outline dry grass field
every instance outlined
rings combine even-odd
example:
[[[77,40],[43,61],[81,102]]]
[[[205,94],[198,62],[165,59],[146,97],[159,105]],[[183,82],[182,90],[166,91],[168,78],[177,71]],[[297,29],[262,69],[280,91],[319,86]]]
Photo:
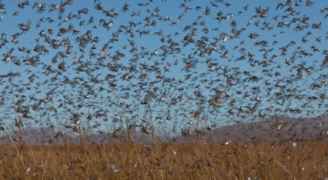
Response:
[[[301,142],[296,143],[289,142],[278,144],[267,144],[263,143],[255,144],[209,144],[198,142],[182,144],[172,143],[159,143],[151,145],[136,144],[130,143],[122,143],[102,145],[85,143],[80,145],[75,144],[57,145],[1,145],[0,156],[0,178],[8,180],[13,179],[68,179],[72,180],[77,179],[88,179],[92,180],[103,179],[139,179],[146,180],[151,179],[156,180],[187,179],[250,180],[279,180],[288,179],[293,180],[328,179],[328,144],[317,141]]]

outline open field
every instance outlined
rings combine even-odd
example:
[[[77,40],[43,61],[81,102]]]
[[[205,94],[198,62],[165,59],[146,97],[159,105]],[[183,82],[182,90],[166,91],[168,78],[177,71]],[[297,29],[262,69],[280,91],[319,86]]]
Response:
[[[267,143],[250,144],[206,144],[199,142],[185,144],[163,143],[148,145],[126,143],[106,145],[87,144],[75,145],[71,144],[61,145],[16,145],[12,144],[6,145],[1,145],[0,156],[0,178],[3,179],[145,179],[143,180],[152,179],[156,180],[167,179],[219,179],[228,180],[245,179],[249,180],[262,179],[260,180],[279,179],[302,179],[306,180],[315,179],[328,179],[328,144],[316,141],[291,142],[271,144]]]
[[[22,139],[16,143],[9,141],[9,136],[0,138],[0,179],[115,179],[152,179],[156,180],[167,179],[184,179],[255,180],[279,180],[284,179],[297,180],[301,179],[308,180],[317,179],[328,180],[328,118],[324,117],[294,120],[280,118],[276,120],[227,126],[213,130],[202,135],[181,136],[172,141],[149,141],[149,137],[144,134],[133,134],[130,138],[111,138],[107,135],[98,135],[82,138],[65,135],[55,140],[56,134],[49,129],[42,131],[35,129],[25,130],[20,134]],[[54,140],[49,145],[49,138]]]

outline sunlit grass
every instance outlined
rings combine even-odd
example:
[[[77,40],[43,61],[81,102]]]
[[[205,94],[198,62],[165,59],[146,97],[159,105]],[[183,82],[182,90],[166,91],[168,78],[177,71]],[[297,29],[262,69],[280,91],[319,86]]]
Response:
[[[106,145],[85,144],[79,145],[74,144],[38,146],[34,145],[2,145],[0,152],[0,175],[1,179],[146,179],[152,179],[156,180],[165,179],[240,179],[259,179],[263,180],[268,179],[325,179],[328,175],[328,145],[320,142],[307,142],[276,144],[233,144],[225,145],[197,143],[187,144],[157,143],[158,144],[148,145],[126,143]]]

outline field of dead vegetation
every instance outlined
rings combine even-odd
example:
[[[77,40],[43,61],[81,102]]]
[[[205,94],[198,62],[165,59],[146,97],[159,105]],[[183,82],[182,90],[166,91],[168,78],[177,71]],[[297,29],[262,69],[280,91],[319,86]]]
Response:
[[[160,143],[149,145],[126,143],[109,144],[105,145],[92,144],[38,145],[1,145],[0,154],[0,179],[68,179],[72,180],[77,179],[88,179],[92,180],[103,179],[117,179],[121,180],[128,179],[156,180],[173,179],[193,179],[244,180],[279,180],[288,179],[293,180],[328,179],[328,144],[317,141],[309,142],[291,142],[271,144],[208,144],[199,142],[189,143],[188,144]]]

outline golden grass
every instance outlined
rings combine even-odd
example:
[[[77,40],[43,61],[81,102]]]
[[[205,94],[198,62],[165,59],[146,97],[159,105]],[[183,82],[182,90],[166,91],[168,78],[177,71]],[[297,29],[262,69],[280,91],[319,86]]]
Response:
[[[206,179],[239,180],[265,180],[302,179],[306,180],[317,179],[328,180],[328,144],[320,142],[301,142],[296,144],[289,143],[275,144],[231,144],[227,145],[195,143],[191,144],[184,144],[160,143],[152,145],[145,145],[128,143],[100,145],[85,144],[79,145],[68,144],[64,145],[49,145],[45,146],[29,145],[1,145],[0,156],[0,179],[68,179],[72,180],[77,179],[117,179],[121,180],[128,179],[156,180],[173,179],[194,179],[201,180]]]

